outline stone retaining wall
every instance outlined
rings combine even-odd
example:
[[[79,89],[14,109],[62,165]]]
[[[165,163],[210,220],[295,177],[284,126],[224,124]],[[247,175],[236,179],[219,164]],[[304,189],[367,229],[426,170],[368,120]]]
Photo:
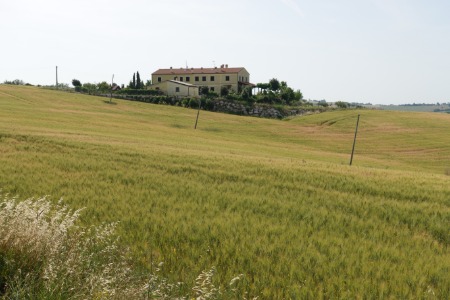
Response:
[[[318,108],[312,109],[285,107],[280,107],[267,104],[255,104],[231,100],[219,99],[215,99],[213,100],[206,100],[211,104],[203,106],[203,109],[216,112],[221,112],[239,115],[252,116],[256,117],[280,119],[291,116],[318,113],[324,111],[324,109]],[[159,104],[180,105],[181,103],[180,98],[176,101],[159,101],[154,101],[163,96],[133,95],[123,95],[113,94],[113,98]],[[110,97],[109,93],[99,96]]]
[[[214,106],[213,111],[222,112],[240,115],[252,116],[266,118],[274,118],[281,119],[289,116],[310,114],[319,112],[319,109],[313,111],[300,108],[296,109],[292,108],[280,108],[268,105],[250,104],[245,104],[238,102],[227,100],[214,100]]]

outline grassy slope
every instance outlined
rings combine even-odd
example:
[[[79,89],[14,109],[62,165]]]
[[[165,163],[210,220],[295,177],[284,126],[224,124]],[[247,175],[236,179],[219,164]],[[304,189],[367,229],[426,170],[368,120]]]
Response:
[[[201,112],[198,130],[193,130],[196,111],[187,109],[114,100],[116,104],[106,104],[105,99],[30,88],[0,85],[0,186],[4,191],[24,197],[48,194],[63,198],[75,208],[88,207],[83,216],[84,223],[121,221],[119,228],[123,243],[131,247],[137,260],[146,265],[163,260],[165,264],[162,272],[173,280],[190,282],[200,270],[216,265],[222,284],[240,272],[248,276],[242,287],[252,295],[261,295],[265,298],[300,297],[352,298],[358,296],[409,298],[435,295],[444,298],[450,296],[450,232],[450,189],[445,171],[450,168],[450,116],[443,114],[409,113],[378,111],[348,111],[327,113],[283,121],[261,119]],[[357,113],[362,113],[353,167],[347,167]]]

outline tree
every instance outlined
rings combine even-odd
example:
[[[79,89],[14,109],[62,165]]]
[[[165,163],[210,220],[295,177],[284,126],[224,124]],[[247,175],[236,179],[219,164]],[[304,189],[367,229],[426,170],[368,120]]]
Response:
[[[91,95],[91,94],[95,94],[97,89],[97,85],[96,84],[88,83],[84,83],[82,86],[82,91],[86,92]]]
[[[242,90],[242,91],[241,95],[244,100],[248,100],[251,99],[252,95],[252,88],[248,86],[246,87]]]
[[[289,104],[290,101],[295,99],[295,94],[292,88],[288,87],[286,86],[288,85],[284,85],[281,89],[281,98],[284,100]]]
[[[298,101],[298,100],[302,100],[303,98],[303,96],[300,90],[296,90],[294,93],[295,95],[294,99]]]
[[[289,87],[286,81],[280,81],[276,78],[272,78],[268,83],[259,83],[255,86],[261,90],[256,97],[258,102],[269,103],[273,103],[292,104],[293,101],[299,101],[303,99],[303,96],[300,90],[293,91],[293,88]]]
[[[82,85],[80,81],[76,79],[73,79],[72,81],[72,85],[75,87],[81,87]]]
[[[339,108],[347,108],[349,107],[348,103],[342,101],[339,101],[335,102],[335,105]]]
[[[141,83],[140,75],[138,71],[136,74],[136,78],[135,87],[136,89],[140,89],[142,88]]]
[[[325,101],[327,100],[321,100],[318,102],[318,106],[327,107],[330,105]]]
[[[256,87],[260,89],[265,90],[269,88],[271,86],[267,83],[257,83]]]
[[[141,80],[139,72],[135,72],[137,73],[133,73],[133,77],[128,86],[128,88],[133,89],[143,89],[145,86],[143,81]],[[146,85],[148,86],[151,85],[151,81],[147,81]]]
[[[97,84],[97,90],[101,93],[105,93],[109,92],[111,88],[109,84],[105,81],[102,82]]]
[[[274,92],[277,92],[280,88],[280,82],[275,78],[274,78],[269,81],[269,89]]]

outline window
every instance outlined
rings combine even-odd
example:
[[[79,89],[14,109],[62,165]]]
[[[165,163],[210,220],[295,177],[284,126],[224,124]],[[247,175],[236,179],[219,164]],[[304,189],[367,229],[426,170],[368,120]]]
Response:
[[[175,92],[178,92],[176,93],[180,92],[180,88],[178,87],[176,87],[175,90]]]
[[[214,81],[215,80],[214,76],[210,76],[210,81]]]
[[[202,81],[206,81],[206,76],[202,76]]]
[[[186,78],[186,82],[189,82],[190,81],[190,77],[188,75]]]
[[[161,77],[158,77],[157,81],[158,79],[158,82],[161,82],[162,78],[161,80]]]
[[[226,81],[230,81],[230,76],[226,76],[225,79]]]
[[[199,80],[199,76],[195,76],[195,81],[198,82]]]
[[[180,77],[180,81],[183,81],[183,77]]]
[[[245,77],[245,82],[248,82],[248,77]]]
[[[214,87],[210,87],[210,91],[213,92],[215,91],[215,88]]]

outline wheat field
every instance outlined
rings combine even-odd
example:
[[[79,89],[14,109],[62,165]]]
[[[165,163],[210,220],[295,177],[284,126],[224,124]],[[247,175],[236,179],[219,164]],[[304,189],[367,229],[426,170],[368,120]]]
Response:
[[[242,296],[268,299],[447,299],[450,295],[450,139],[450,115],[442,114],[360,110],[337,111],[279,120],[260,119],[201,111],[197,130],[193,129],[197,110],[141,103],[87,96],[35,88],[0,85],[0,189],[6,194],[17,195],[22,199],[47,195],[56,202],[61,196],[72,209],[85,208],[79,220],[84,225],[95,225],[116,222],[121,245],[129,247],[136,265],[142,270],[151,270],[159,264],[161,274],[173,282],[193,282],[201,271],[215,267],[218,285],[226,285],[235,275],[244,274],[239,289]],[[358,113],[361,117],[352,167],[348,165]]]

